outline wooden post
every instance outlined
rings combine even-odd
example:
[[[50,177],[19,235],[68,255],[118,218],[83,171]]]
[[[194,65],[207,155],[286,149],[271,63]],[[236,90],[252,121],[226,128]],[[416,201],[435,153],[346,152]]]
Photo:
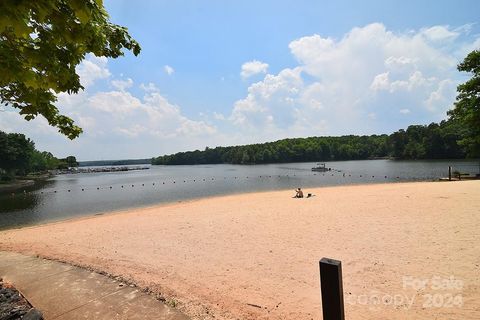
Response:
[[[343,295],[342,274],[341,261],[327,258],[323,258],[319,261],[320,271],[320,280],[322,301],[323,315],[323,320],[344,320],[344,302]]]
[[[452,175],[452,170],[450,169],[452,169],[450,165],[449,167],[449,171],[448,175],[449,177],[449,181],[451,181]]]

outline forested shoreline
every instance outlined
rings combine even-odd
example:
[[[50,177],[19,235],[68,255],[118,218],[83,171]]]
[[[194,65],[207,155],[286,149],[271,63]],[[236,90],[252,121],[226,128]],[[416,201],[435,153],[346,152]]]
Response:
[[[41,152],[35,148],[35,143],[23,134],[17,133],[6,133],[0,130],[0,182],[9,183],[17,178],[45,174],[51,170],[62,169],[78,166],[76,159],[73,155],[63,159],[56,158],[52,153],[45,151]]]
[[[161,156],[152,159],[152,165],[182,165],[205,164],[258,164],[273,163],[348,160],[357,160],[381,158],[408,159],[462,159],[468,156],[468,149],[458,142],[468,136],[467,130],[457,121],[450,120],[428,125],[411,125],[405,130],[401,129],[389,135],[388,134],[364,136],[348,135],[336,137],[316,137],[284,139],[273,142],[236,146],[207,148],[203,151],[197,150]]]

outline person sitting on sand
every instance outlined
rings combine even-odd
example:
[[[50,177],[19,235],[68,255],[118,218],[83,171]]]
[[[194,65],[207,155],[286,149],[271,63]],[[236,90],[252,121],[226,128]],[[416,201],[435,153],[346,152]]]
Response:
[[[304,197],[303,192],[301,189],[302,188],[297,188],[296,190],[296,194],[294,198],[302,198]]]

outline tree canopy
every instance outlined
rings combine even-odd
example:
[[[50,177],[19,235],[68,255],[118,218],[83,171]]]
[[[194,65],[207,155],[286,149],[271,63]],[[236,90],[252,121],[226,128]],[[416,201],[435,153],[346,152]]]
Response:
[[[318,161],[347,160],[357,160],[390,157],[398,159],[432,159],[465,158],[465,150],[456,142],[465,136],[465,132],[457,122],[452,121],[443,121],[439,124],[433,123],[427,126],[423,125],[411,125],[405,130],[401,129],[389,135],[356,136],[352,135],[337,137],[317,137],[286,139],[268,143],[226,147],[207,148],[203,151],[180,152],[175,154],[162,156],[152,159],[152,164],[163,165],[208,164],[228,163],[237,164],[251,164]]]
[[[36,149],[33,141],[22,134],[16,133],[6,133],[0,130],[0,182],[7,180],[12,180],[16,176],[22,176],[33,173],[42,173],[48,170],[59,169],[64,169],[78,166],[75,156],[70,156],[63,159],[59,159],[55,157],[49,152],[45,151],[41,152]]]
[[[472,78],[457,87],[458,94],[453,109],[448,112],[451,118],[461,122],[469,132],[459,143],[465,146],[470,157],[480,157],[480,50],[473,50],[458,66],[458,70],[473,73]]]
[[[83,88],[75,68],[84,58],[87,53],[92,53],[97,56],[116,58],[124,54],[123,49],[131,50],[137,56],[140,51],[140,46],[128,33],[126,28],[110,22],[101,0],[1,0],[0,6],[0,103],[19,109],[19,113],[28,121],[40,115],[46,118],[49,124],[58,128],[61,133],[72,139],[78,137],[82,131],[71,118],[61,114],[55,104],[59,92],[76,93]]]

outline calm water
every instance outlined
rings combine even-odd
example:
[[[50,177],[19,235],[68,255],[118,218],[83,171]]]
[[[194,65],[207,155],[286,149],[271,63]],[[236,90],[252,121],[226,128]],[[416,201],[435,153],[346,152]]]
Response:
[[[113,210],[219,195],[260,191],[288,189],[293,189],[299,186],[305,188],[307,193],[309,187],[401,181],[435,180],[448,174],[448,166],[452,165],[464,172],[478,173],[478,161],[412,161],[366,160],[355,161],[328,162],[327,166],[335,170],[324,174],[310,171],[316,163],[296,163],[247,166],[241,165],[158,166],[153,166],[148,170],[108,173],[92,173],[61,175],[24,190],[16,191],[15,197],[9,193],[0,194],[0,229],[4,229],[85,215],[90,215]]]

